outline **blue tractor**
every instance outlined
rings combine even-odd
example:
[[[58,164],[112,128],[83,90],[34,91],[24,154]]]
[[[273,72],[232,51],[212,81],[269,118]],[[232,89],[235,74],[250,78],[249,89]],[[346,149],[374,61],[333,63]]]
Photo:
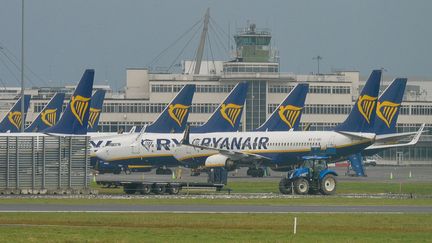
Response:
[[[288,172],[287,177],[282,178],[279,184],[279,189],[281,193],[286,194],[291,194],[295,193],[300,195],[311,194],[316,194],[320,193],[326,195],[335,194],[337,185],[337,181],[336,179],[337,173],[334,171],[329,169],[326,162],[328,158],[327,156],[315,156],[307,156],[303,157],[304,161],[297,168],[293,169]]]

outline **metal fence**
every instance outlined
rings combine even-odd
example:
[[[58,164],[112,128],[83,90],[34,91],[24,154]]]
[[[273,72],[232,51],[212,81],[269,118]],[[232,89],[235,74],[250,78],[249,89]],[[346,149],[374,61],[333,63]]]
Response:
[[[89,136],[55,136],[41,135],[27,136],[7,134],[0,136],[0,193],[83,193],[89,189]]]

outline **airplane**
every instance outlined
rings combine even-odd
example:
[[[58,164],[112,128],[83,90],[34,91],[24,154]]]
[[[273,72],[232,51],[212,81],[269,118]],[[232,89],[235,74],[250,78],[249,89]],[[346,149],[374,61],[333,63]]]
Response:
[[[171,144],[169,148],[164,144],[172,142],[179,145],[180,141],[175,138],[181,138],[182,133],[151,133],[146,129],[137,136],[131,136],[109,140],[110,145],[103,148],[96,152],[96,156],[100,159],[99,154],[111,154],[111,151],[116,151],[121,150],[122,157],[117,156],[116,152],[113,152],[113,157],[109,156],[101,159],[104,163],[119,164],[125,167],[128,166],[131,168],[142,166],[150,170],[155,167],[159,167],[157,171],[163,174],[168,172],[167,167],[173,167],[179,165],[178,161],[174,158],[170,152],[170,147],[174,146]],[[237,131],[241,120],[242,111],[246,97],[248,84],[245,81],[236,85],[230,93],[209,118],[206,123],[199,127],[193,128],[194,133],[220,132],[229,131]],[[165,171],[160,171],[161,166]],[[186,120],[184,120],[184,126],[186,126]],[[168,152],[164,149],[168,148]],[[113,144],[116,146],[111,146]]]
[[[25,132],[35,132],[43,130],[56,124],[59,119],[61,115],[65,94],[63,93],[56,93],[51,99],[45,106],[39,114],[30,125],[25,130]]]
[[[90,110],[90,115],[88,125],[88,132],[97,132],[98,130],[98,124],[103,105],[104,100],[105,96],[105,90],[96,90],[91,99]]]
[[[27,113],[29,107],[31,95],[24,95],[24,113],[25,111],[24,117],[22,116],[21,111],[21,103],[22,97],[19,98],[1,121],[0,124],[0,132],[3,133],[9,132],[12,133],[16,133],[20,132],[22,122],[25,122],[25,117]]]
[[[318,150],[321,157],[327,158],[327,162],[337,162],[345,159],[353,154],[357,154],[369,149],[380,149],[411,145],[416,143],[422,131],[422,127],[409,144],[397,145],[393,144],[383,145],[372,145],[376,140],[375,127],[376,105],[381,74],[380,70],[373,71],[347,119],[331,131],[298,132],[294,131],[288,132],[268,132],[264,133],[250,132],[233,134],[209,133],[201,136],[185,132],[182,145],[175,148],[174,155],[178,160],[186,164],[191,163],[203,164],[207,167],[224,167],[229,169],[256,164],[266,165],[275,170],[284,171],[290,170],[293,165],[314,154]],[[388,94],[394,92],[385,92],[382,98],[387,99]],[[389,134],[382,134],[381,140]],[[384,102],[379,105],[390,104]],[[394,100],[400,104],[400,100]],[[378,113],[385,111],[381,109]],[[392,137],[400,137],[394,135]]]
[[[141,133],[125,133],[121,134],[113,133],[101,133],[95,132],[89,133],[90,139],[91,154],[90,155],[91,166],[102,171],[103,169],[112,170],[119,170],[119,166],[112,167],[108,165],[104,167],[105,163],[103,161],[99,161],[96,154],[99,150],[107,146],[112,147],[120,145],[120,142],[127,143],[135,143],[140,134],[149,133],[153,133],[168,134],[172,132],[176,132],[183,131],[186,125],[186,122],[188,118],[193,97],[195,90],[195,84],[186,84],[171,101],[153,123],[141,129]],[[141,169],[146,170],[148,166],[135,166],[136,169]]]

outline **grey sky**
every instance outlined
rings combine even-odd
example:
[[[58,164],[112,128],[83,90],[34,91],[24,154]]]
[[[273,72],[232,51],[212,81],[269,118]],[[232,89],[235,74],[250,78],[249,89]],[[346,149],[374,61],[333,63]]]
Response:
[[[282,72],[308,73],[316,70],[316,63],[311,59],[318,54],[324,57],[320,66],[323,72],[328,72],[332,69],[345,69],[358,70],[364,75],[368,75],[371,69],[383,67],[388,70],[387,75],[398,76],[418,76],[432,79],[432,14],[432,1],[374,0],[349,1],[345,0],[309,1],[216,0],[150,0],[26,0],[26,63],[43,81],[29,74],[34,85],[60,85],[74,83],[80,76],[85,68],[96,68],[96,83],[104,85],[106,79],[116,90],[124,85],[126,67],[145,67],[152,59],[202,17],[206,8],[210,6],[212,19],[228,33],[228,25],[232,35],[235,27],[244,27],[248,20],[260,27],[271,28],[275,45],[279,50]],[[0,10],[0,45],[20,57],[21,23],[21,0],[2,0]],[[2,62],[9,63],[4,55],[0,52],[0,78],[9,86],[17,86],[18,82]],[[169,66],[191,34],[165,56],[157,66]],[[193,58],[198,36],[184,52],[183,58]],[[213,51],[218,59],[226,56],[213,40]]]

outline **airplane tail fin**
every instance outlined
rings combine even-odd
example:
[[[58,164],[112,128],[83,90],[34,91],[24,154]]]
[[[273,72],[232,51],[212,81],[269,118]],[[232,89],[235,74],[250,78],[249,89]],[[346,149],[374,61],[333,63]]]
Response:
[[[74,134],[77,135],[82,135],[87,133],[88,119],[89,119],[90,101],[92,92],[94,77],[94,69],[87,69],[84,73],[74,92],[68,105],[62,116],[56,125],[53,126],[42,131],[45,133]]]
[[[226,98],[219,106],[207,121],[206,123],[201,126],[197,127],[191,127],[191,132],[194,133],[222,132],[233,132],[238,131],[243,111],[243,109],[246,98],[248,87],[248,82],[242,82],[237,84],[234,88]]]
[[[53,126],[57,123],[61,115],[63,103],[64,101],[65,93],[56,93],[47,104],[32,123],[31,124],[31,125],[24,130],[27,132],[35,132],[40,131]]]
[[[98,124],[103,106],[104,99],[105,97],[105,90],[96,90],[91,99],[90,112],[88,124],[88,132],[97,132],[98,130]]]
[[[342,123],[335,127],[334,131],[359,132],[366,132],[373,133],[376,113],[376,106],[379,90],[382,71],[380,70],[373,70],[362,91],[359,96],[346,120]]]
[[[399,113],[400,106],[402,101],[405,90],[407,79],[405,78],[397,78],[388,86],[379,98],[377,105],[375,123],[375,133],[378,135],[396,133],[396,125]]]
[[[288,131],[292,129],[298,130],[300,122],[302,111],[305,101],[308,90],[309,84],[301,83],[294,87],[288,95],[283,101],[275,110],[271,115],[256,131]]]
[[[0,123],[0,126],[1,132],[8,132],[6,131],[15,132],[20,132],[22,122],[25,122],[25,117],[30,104],[30,100],[31,96],[29,95],[24,95],[24,115],[21,114],[21,107],[22,97],[19,98]]]
[[[191,84],[186,84],[179,92],[177,95],[168,105],[154,122],[146,127],[146,133],[169,133],[173,132],[176,133],[183,132],[186,126],[186,124],[191,107],[192,100],[195,90],[195,85]]]

